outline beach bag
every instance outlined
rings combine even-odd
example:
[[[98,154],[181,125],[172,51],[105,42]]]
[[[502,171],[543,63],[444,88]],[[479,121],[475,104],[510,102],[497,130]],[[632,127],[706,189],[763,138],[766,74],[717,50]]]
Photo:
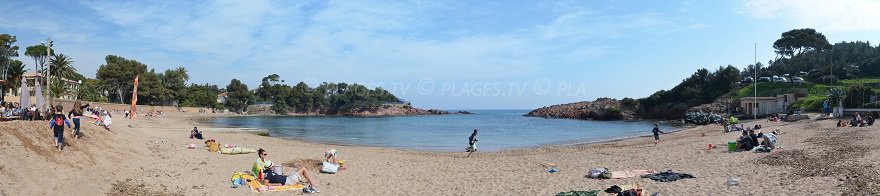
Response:
[[[209,152],[217,152],[219,149],[219,145],[216,141],[212,140],[210,140],[206,142],[208,149]]]
[[[589,175],[590,178],[601,178],[610,179],[611,177],[611,172],[606,168],[594,168],[590,170]]]
[[[599,178],[606,179],[611,179],[612,177],[612,172],[610,171],[606,171],[602,173],[601,173],[599,177]]]
[[[339,165],[334,164],[329,162],[323,162],[321,172],[324,173],[334,174],[338,172]]]

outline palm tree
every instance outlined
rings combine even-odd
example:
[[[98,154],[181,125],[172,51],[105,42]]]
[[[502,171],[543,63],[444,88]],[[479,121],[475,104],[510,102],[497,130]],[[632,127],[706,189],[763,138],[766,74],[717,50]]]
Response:
[[[9,79],[15,88],[13,88],[13,94],[17,96],[18,92],[14,89],[20,86],[22,81],[22,77],[27,70],[22,62],[17,60],[11,60],[9,68],[8,66],[7,74],[8,74],[10,78]]]
[[[179,67],[174,70],[183,81],[187,81],[191,78],[190,77],[188,74],[188,70],[184,67]]]
[[[55,54],[50,61],[50,75],[57,79],[71,79],[72,76],[74,76],[77,70],[72,66],[73,60],[69,57],[63,54]]]
[[[51,99],[55,99],[60,97],[58,96],[68,93],[69,89],[68,89],[66,84],[61,80],[56,78],[53,81],[50,85],[49,89],[50,95],[49,95]]]

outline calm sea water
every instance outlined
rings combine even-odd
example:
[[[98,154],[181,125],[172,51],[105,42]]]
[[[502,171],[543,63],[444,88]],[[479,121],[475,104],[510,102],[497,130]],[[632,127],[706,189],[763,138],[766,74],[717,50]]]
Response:
[[[477,147],[482,151],[496,151],[506,149],[589,142],[644,135],[649,135],[653,125],[647,122],[593,121],[583,120],[549,119],[521,116],[529,110],[472,110],[476,114],[464,115],[440,115],[377,117],[259,117],[255,116],[216,118],[209,122],[216,126],[227,127],[245,127],[269,129],[270,136],[326,143],[345,144],[437,151],[463,151],[474,128],[479,129]],[[661,126],[661,130],[670,131],[673,127]]]

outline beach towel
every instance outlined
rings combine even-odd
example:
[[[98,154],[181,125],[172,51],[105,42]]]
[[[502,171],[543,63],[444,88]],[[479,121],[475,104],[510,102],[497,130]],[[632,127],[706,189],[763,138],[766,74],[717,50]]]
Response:
[[[587,191],[578,191],[570,190],[572,191],[564,192],[560,192],[555,195],[557,196],[598,196],[599,191],[595,190]]]
[[[647,178],[651,179],[655,181],[664,182],[670,182],[688,178],[695,178],[694,176],[689,174],[683,173],[678,173],[670,171],[665,171],[665,172],[643,175],[642,178]]]
[[[619,179],[637,177],[644,175],[656,173],[656,171],[652,170],[626,170],[624,171],[612,171],[611,174],[611,178],[614,179]]]
[[[653,195],[655,194],[650,194],[643,188],[636,184],[633,184],[629,185],[615,185],[605,190],[604,192],[609,193],[613,196],[644,196]]]
[[[93,119],[98,119],[99,117],[95,115],[91,114],[84,114],[86,115],[82,115]]]
[[[283,191],[296,190],[301,190],[305,188],[305,186],[301,184],[298,183],[294,184],[290,184],[278,186],[267,186],[262,184],[256,180],[253,179],[253,176],[247,175],[246,176],[249,176],[249,180],[247,177],[242,177],[247,180],[247,184],[253,191],[258,193],[270,191],[269,192]]]
[[[244,154],[255,153],[256,151],[255,149],[248,147],[241,147],[241,146],[229,148],[224,146],[220,146],[222,147],[219,147],[219,152],[222,154],[230,155],[239,154]]]

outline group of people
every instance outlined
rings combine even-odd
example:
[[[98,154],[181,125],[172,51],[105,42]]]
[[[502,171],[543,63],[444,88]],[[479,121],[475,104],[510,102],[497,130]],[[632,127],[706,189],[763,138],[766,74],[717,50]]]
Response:
[[[82,136],[81,127],[81,119],[87,111],[86,110],[89,106],[89,104],[83,105],[80,100],[76,100],[72,108],[65,115],[63,106],[59,104],[55,106],[50,107],[51,115],[49,115],[49,127],[53,132],[54,146],[60,150],[63,150],[64,144],[64,125],[72,129],[73,138],[78,139]],[[71,127],[71,120],[73,123],[73,127]],[[109,130],[109,123],[106,128]]]
[[[845,122],[843,120],[839,120],[837,124],[837,127],[844,127],[848,126],[855,127],[861,127],[872,126],[875,120],[875,118],[872,114],[868,113],[863,118],[858,112],[854,112],[852,119],[850,120],[849,125]]]
[[[0,116],[5,117],[16,117],[22,120],[42,120],[46,117],[51,115],[52,113],[51,107],[41,112],[35,103],[28,106],[23,106],[16,102],[2,102],[0,105]]]
[[[10,102],[5,102],[1,104],[0,105],[0,115],[2,115],[2,117],[9,117],[20,116],[21,111],[22,113],[22,108],[19,103],[15,102],[16,103]]]
[[[757,124],[753,127],[750,127],[743,131],[741,136],[736,140],[736,149],[739,151],[747,151],[755,149],[757,147],[764,147],[768,152],[776,147],[777,136],[783,133],[777,129],[769,133],[765,133],[761,132],[761,125]],[[764,140],[759,142],[759,138],[761,138]]]
[[[112,115],[107,111],[102,110],[98,107],[91,109],[88,103],[83,105],[81,100],[76,100],[71,109],[65,115],[64,107],[60,104],[48,108],[50,112],[46,115],[49,121],[49,127],[53,132],[54,146],[63,151],[64,143],[64,126],[71,128],[72,135],[74,139],[78,139],[82,137],[81,126],[81,122],[85,114],[91,114],[97,116],[96,120],[93,124],[100,125],[108,131],[111,131],[110,126],[112,123]],[[72,121],[73,126],[70,125]]]
[[[285,173],[283,167],[274,163],[268,159],[269,154],[267,150],[261,148],[257,150],[258,156],[252,168],[255,177],[261,184],[269,186],[276,186],[299,183],[302,184],[309,185],[302,190],[306,193],[316,193],[320,192],[317,188],[318,183],[308,171],[305,166],[298,164],[293,165],[293,172],[289,172]],[[347,169],[347,167],[343,161],[337,159],[337,149],[329,149],[324,156],[324,167],[327,167],[326,164],[333,164],[338,171]]]

